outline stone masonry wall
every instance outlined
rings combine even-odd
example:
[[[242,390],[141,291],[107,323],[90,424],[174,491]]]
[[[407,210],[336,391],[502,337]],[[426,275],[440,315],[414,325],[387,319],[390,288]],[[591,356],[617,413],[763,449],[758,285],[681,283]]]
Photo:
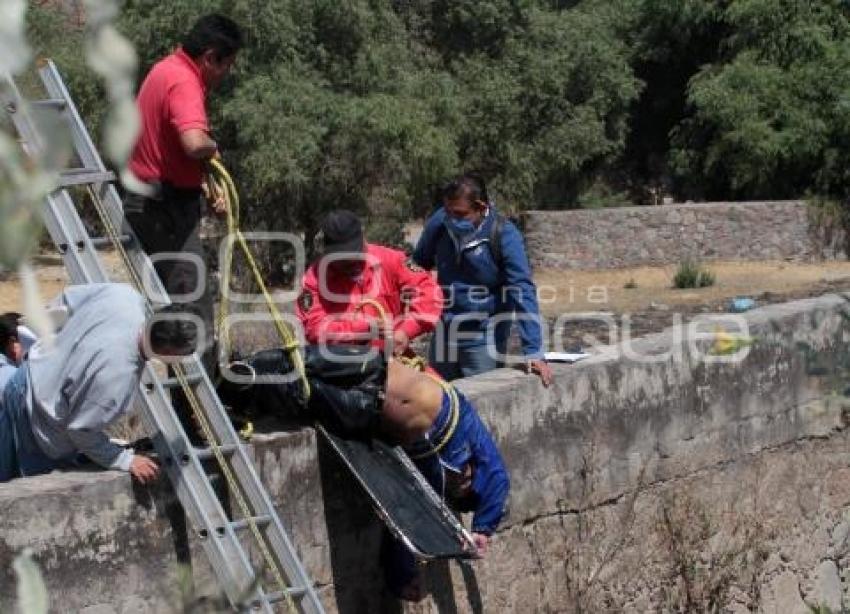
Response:
[[[760,260],[777,259],[812,260],[844,257],[843,233],[835,229],[835,224],[801,201],[775,201],[769,202],[676,204],[672,205],[560,211],[532,211],[525,213],[522,220],[529,256],[534,266],[577,269],[612,268],[677,263],[687,258],[702,260]]]
[[[611,347],[576,365],[555,365],[555,385],[545,390],[536,378],[505,369],[461,382],[458,387],[473,399],[498,440],[511,471],[512,489],[509,515],[484,562],[433,564],[426,575],[430,594],[424,603],[403,608],[383,595],[377,559],[381,528],[335,458],[318,445],[312,430],[258,436],[252,448],[258,467],[330,612],[640,612],[653,611],[808,612],[806,604],[829,606],[834,611],[850,604],[850,474],[847,452],[850,408],[843,395],[850,361],[847,298],[832,295],[766,307],[745,315],[753,345],[742,362],[705,361],[706,341],[691,347],[669,331],[634,341],[626,358],[621,347]],[[0,484],[0,612],[9,610],[14,589],[9,564],[14,553],[29,545],[44,569],[55,612],[148,613],[174,611],[178,599],[177,562],[190,563],[200,593],[210,592],[204,557],[165,485],[152,490],[133,487],[124,474],[102,472],[58,474]]]

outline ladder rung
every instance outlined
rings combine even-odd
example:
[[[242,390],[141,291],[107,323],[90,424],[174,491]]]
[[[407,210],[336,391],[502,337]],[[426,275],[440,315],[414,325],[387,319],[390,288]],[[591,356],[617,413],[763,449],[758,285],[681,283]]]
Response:
[[[63,99],[44,99],[40,100],[30,101],[30,105],[37,107],[51,107],[56,108],[61,111],[67,107],[67,101]]]
[[[108,182],[114,182],[116,178],[115,174],[110,171],[105,171],[93,170],[82,168],[84,169],[71,169],[60,173],[60,187],[67,187],[75,185],[94,184]]]
[[[180,380],[174,377],[170,377],[161,381],[163,388],[167,389],[171,389],[180,387]],[[194,375],[188,375],[184,377],[189,385],[194,385],[201,382],[203,378],[199,373]]]
[[[255,525],[262,527],[268,525],[272,520],[271,516],[265,515],[254,517],[252,519]],[[233,521],[231,524],[232,529],[235,531],[243,530],[249,527],[249,519],[240,519],[242,520]]]
[[[111,247],[113,244],[113,240],[109,237],[96,237],[91,239],[93,245],[96,249],[100,249],[106,247]],[[120,243],[125,246],[129,244],[131,240],[131,236],[128,234],[122,234],[119,238]]]
[[[113,243],[112,239],[108,237],[96,237],[91,239],[92,247],[95,249],[101,249],[107,247],[111,247]],[[131,236],[127,234],[123,234],[119,238],[120,243],[125,246],[129,244],[131,240]],[[81,240],[74,244],[78,252],[85,250],[85,242]],[[68,243],[60,243],[58,246],[60,253],[65,254],[68,249]]]
[[[215,458],[214,448],[210,447],[208,448],[196,449],[196,456],[202,461]],[[238,445],[232,444],[217,446],[224,456],[232,455],[236,450]]]
[[[286,599],[287,594],[294,599],[300,599],[306,592],[305,588],[290,588],[285,591],[280,591],[267,594],[265,599],[270,603],[275,603],[280,602]]]

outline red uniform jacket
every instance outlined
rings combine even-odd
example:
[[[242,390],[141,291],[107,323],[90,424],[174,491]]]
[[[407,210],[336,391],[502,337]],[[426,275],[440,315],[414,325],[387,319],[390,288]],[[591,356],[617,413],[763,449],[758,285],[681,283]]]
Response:
[[[401,251],[367,243],[366,267],[357,279],[335,274],[331,268],[321,268],[321,259],[307,270],[297,304],[296,312],[303,325],[308,343],[372,342],[379,347],[383,341],[374,334],[382,327],[377,309],[363,303],[370,299],[380,304],[390,319],[392,331],[401,330],[411,339],[433,330],[441,314],[443,303],[443,293],[433,276],[414,263]],[[319,275],[320,270],[326,279],[324,284],[320,284]]]

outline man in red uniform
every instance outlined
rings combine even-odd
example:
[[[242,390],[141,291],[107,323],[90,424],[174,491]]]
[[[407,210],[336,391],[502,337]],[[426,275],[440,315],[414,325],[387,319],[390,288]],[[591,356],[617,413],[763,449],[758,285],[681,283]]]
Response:
[[[330,212],[321,226],[322,257],[306,271],[296,312],[303,325],[307,342],[315,344],[340,343],[371,343],[380,347],[391,340],[394,355],[406,354],[411,340],[434,329],[442,311],[443,293],[433,276],[414,263],[401,251],[368,243],[364,239],[361,222],[355,214],[346,210]]]
[[[148,195],[129,194],[125,199],[125,216],[147,253],[154,258],[156,270],[166,290],[175,302],[191,302],[197,305],[207,326],[204,344],[207,350],[203,359],[208,370],[213,360],[212,342],[213,304],[206,276],[206,267],[199,235],[199,227],[202,214],[202,174],[204,162],[217,155],[217,145],[211,137],[205,106],[206,91],[217,86],[231,69],[237,52],[242,47],[242,37],[238,26],[228,18],[214,13],[200,18],[185,36],[177,50],[154,65],[143,82],[137,100],[141,118],[142,130],[129,163],[131,171],[151,188]]]

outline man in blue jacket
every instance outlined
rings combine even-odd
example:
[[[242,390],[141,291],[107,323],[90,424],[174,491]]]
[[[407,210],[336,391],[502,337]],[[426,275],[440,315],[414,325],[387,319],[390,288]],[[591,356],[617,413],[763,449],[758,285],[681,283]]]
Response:
[[[473,174],[465,174],[449,183],[443,192],[444,204],[428,220],[413,255],[414,262],[428,270],[436,267],[438,279],[446,295],[446,305],[431,344],[429,363],[447,380],[479,374],[502,366],[513,319],[517,318],[523,353],[529,370],[538,374],[546,387],[551,383],[551,371],[545,361],[540,317],[536,291],[521,235],[516,226],[498,213],[488,197],[483,179]]]

